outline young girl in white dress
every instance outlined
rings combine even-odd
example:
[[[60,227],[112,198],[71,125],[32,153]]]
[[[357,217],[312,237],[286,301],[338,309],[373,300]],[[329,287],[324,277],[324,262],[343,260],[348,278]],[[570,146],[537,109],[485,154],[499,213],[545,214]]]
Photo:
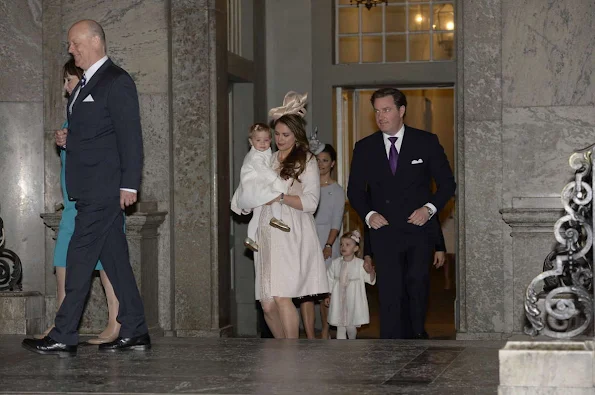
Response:
[[[287,185],[271,167],[272,149],[271,151],[272,131],[266,124],[257,123],[250,127],[249,138],[251,149],[245,157],[241,168],[239,185],[232,198],[231,209],[238,214],[248,214],[252,211],[253,215],[248,225],[247,236],[244,242],[245,246],[254,251],[258,251],[258,245],[255,240],[262,206],[272,201],[280,195],[287,193]],[[270,225],[287,232],[291,229],[281,219],[281,203],[275,202],[270,205],[273,216],[270,221]]]
[[[369,310],[365,287],[366,282],[372,285],[376,283],[376,273],[371,263],[366,263],[356,255],[360,250],[360,241],[361,237],[359,231],[355,230],[343,235],[340,240],[340,257],[333,260],[327,271],[331,293],[324,303],[330,307],[328,319],[329,324],[337,327],[337,339],[356,339],[357,328],[369,322]]]

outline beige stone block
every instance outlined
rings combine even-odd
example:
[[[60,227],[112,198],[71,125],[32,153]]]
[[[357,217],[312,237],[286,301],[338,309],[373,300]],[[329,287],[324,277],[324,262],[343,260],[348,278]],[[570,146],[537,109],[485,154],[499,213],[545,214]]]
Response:
[[[568,165],[568,159],[573,152],[586,147],[594,143],[595,115],[594,106],[582,107],[546,107],[504,108],[503,116],[502,160],[504,177],[503,200],[508,207],[514,197],[529,197],[533,196],[558,197],[566,184],[572,179],[574,172]]]
[[[593,21],[595,17],[595,4],[591,1],[574,1],[570,0],[549,2],[538,0],[502,0],[502,41],[503,105],[511,107],[538,106],[576,106],[593,105],[595,101],[595,79],[594,66],[595,41],[593,37]]]
[[[167,10],[166,3],[161,0],[147,0],[143,1],[129,0],[107,1],[85,0],[72,1],[64,1],[62,9],[63,15],[63,36],[65,41],[68,30],[72,24],[81,19],[93,19],[100,23],[105,30],[109,56],[118,65],[123,68],[132,76],[140,93],[164,93],[168,91],[168,41]]]
[[[21,0],[17,1],[11,0],[1,0],[0,5],[0,35],[2,44],[0,46],[0,59],[2,59],[2,71],[0,75],[0,97],[7,102],[41,102],[43,98],[42,59],[42,0]]]
[[[40,333],[44,319],[43,315],[44,307],[44,297],[38,292],[0,292],[0,334],[31,334]]]
[[[555,389],[560,392],[543,392],[544,394],[555,393],[566,394],[574,392],[562,392],[563,391],[575,391],[585,389],[593,390],[593,367],[594,357],[592,341],[584,342],[564,342],[549,341],[545,342],[508,342],[506,346],[499,351],[500,375],[500,387],[525,388],[536,390],[545,389]],[[501,392],[505,393],[517,393],[515,392]]]

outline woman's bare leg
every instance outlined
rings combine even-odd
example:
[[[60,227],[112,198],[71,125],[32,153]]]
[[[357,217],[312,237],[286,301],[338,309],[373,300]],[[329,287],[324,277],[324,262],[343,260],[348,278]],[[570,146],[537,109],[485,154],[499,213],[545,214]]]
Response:
[[[56,311],[59,309],[65,297],[65,287],[66,267],[55,267],[56,275],[56,284],[57,290],[56,307]],[[54,328],[54,325],[50,325],[48,329],[40,335],[35,336],[42,338],[48,335],[50,331]]]
[[[66,271],[66,267],[56,267],[55,270],[56,270],[57,292],[57,308],[58,310],[61,306],[65,297],[65,285]]]
[[[261,301],[261,305],[263,309],[264,315],[265,320],[271,332],[276,339],[285,338],[285,334],[282,322],[279,313],[276,302],[273,300],[269,300],[265,301]]]
[[[117,320],[117,317],[119,309],[119,303],[114,291],[113,287],[107,275],[104,270],[100,270],[100,276],[101,280],[106,296],[108,307],[108,324],[104,331],[98,336],[101,338],[116,338],[119,333],[121,325]]]
[[[305,301],[300,304],[300,308],[302,319],[303,325],[308,339],[315,339],[315,305],[313,301]]]
[[[291,298],[283,297],[273,297],[278,309],[280,319],[285,333],[285,338],[294,339],[299,338],[299,316]]]
[[[321,302],[320,305],[321,316],[322,322],[322,329],[321,338],[325,340],[329,339],[330,338],[329,331],[328,316],[329,308],[324,305],[324,302]]]

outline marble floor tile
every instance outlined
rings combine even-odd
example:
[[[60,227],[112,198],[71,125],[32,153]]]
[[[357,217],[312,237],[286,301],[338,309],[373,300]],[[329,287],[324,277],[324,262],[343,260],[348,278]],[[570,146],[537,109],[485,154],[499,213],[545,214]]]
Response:
[[[79,346],[77,357],[65,358],[37,355],[21,348],[21,336],[0,336],[0,394],[52,394],[56,393],[133,394],[161,394],[166,393],[189,394],[343,394],[347,393],[370,394],[469,394],[496,393],[498,382],[498,350],[505,343],[458,341],[425,341],[371,340],[344,341],[247,339],[155,338],[151,351],[113,354],[98,353],[95,346]]]

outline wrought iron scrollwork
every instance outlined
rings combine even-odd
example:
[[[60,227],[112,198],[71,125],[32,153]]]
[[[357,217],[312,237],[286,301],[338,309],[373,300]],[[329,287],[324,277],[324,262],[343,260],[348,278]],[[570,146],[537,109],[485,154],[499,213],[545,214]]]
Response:
[[[0,217],[0,291],[18,291],[22,290],[22,266],[21,261],[17,254],[10,250],[5,248],[6,237],[2,219]]]
[[[575,170],[574,180],[567,184],[562,191],[561,198],[566,214],[557,221],[554,227],[555,238],[558,243],[552,252],[545,259],[543,272],[532,280],[526,290],[525,313],[530,325],[525,326],[525,333],[534,336],[541,334],[558,339],[568,339],[584,333],[590,326],[593,320],[593,194],[592,186],[594,145],[572,154],[569,160],[570,167]],[[543,292],[537,292],[536,287],[543,282]]]

